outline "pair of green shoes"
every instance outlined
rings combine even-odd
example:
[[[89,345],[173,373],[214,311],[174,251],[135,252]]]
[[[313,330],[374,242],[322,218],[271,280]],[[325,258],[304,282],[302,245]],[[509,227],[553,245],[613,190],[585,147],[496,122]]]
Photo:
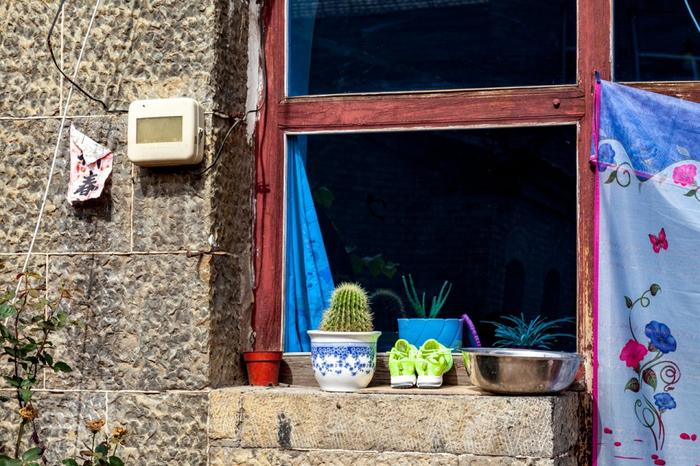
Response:
[[[443,375],[451,369],[453,365],[452,351],[434,339],[427,340],[421,347],[417,348],[404,339],[399,339],[389,353],[389,366],[392,388],[410,388],[416,385],[420,388],[437,388],[442,385]]]

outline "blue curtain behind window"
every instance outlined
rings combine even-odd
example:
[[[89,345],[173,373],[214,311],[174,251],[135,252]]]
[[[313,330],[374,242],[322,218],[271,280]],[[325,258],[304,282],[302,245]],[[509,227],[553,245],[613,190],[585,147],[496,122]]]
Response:
[[[297,136],[288,138],[287,207],[286,234],[285,309],[285,350],[289,352],[310,351],[310,344],[306,331],[318,327],[323,311],[327,307],[334,285],[305,168],[307,136]]]

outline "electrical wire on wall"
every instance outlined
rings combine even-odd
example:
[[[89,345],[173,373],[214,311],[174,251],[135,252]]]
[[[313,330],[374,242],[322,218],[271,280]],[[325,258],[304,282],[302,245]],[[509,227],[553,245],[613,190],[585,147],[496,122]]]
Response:
[[[262,98],[260,104],[254,109],[248,111],[241,115],[233,117],[229,116],[227,117],[235,119],[229,127],[210,165],[201,170],[193,173],[196,175],[202,175],[214,167],[218,162],[223,151],[223,149],[228,138],[235,128],[241,123],[252,113],[259,113],[266,104],[267,92],[267,70],[264,39],[265,35],[262,11],[259,17],[259,28],[261,36],[261,53],[260,57],[262,70]],[[216,113],[222,114],[219,112],[213,112]]]
[[[60,14],[63,10],[66,0],[60,0],[59,5],[53,20],[47,36],[47,46],[53,63],[61,75],[65,79],[76,89],[89,99],[102,105],[103,109],[108,113],[128,113],[128,110],[124,109],[110,109],[108,105],[102,100],[93,96],[80,86],[75,80],[76,76],[70,77],[66,74],[58,63],[55,56],[51,42],[53,32]]]
[[[21,287],[24,276],[28,268],[28,264],[32,254],[37,236],[40,228],[56,164],[60,150],[61,141],[73,92],[73,86],[69,90],[62,113],[60,124],[58,130],[58,135],[47,179],[34,230],[22,269],[22,273],[19,276],[15,292],[15,299]],[[94,8],[85,34],[74,70],[72,83],[77,77],[89,36],[96,16],[99,8],[100,0],[96,0]],[[52,30],[63,6],[65,0],[62,0],[52,25]]]
[[[220,144],[210,165],[198,171],[193,172],[194,175],[200,176],[206,173],[214,167],[218,162],[223,152],[224,147],[230,135],[236,127],[240,125],[251,113],[259,113],[266,100],[266,63],[264,43],[261,48],[261,53],[263,74],[262,78],[263,90],[263,98],[261,104],[256,108],[248,111],[242,114],[235,115],[231,115],[215,110],[211,112],[214,115],[233,120]],[[114,113],[119,114],[128,113],[128,109],[111,109],[107,103],[103,100],[94,96],[77,83],[75,77],[71,78],[65,73],[57,61],[51,43],[53,32],[60,14],[63,10],[66,0],[60,0],[58,8],[53,20],[47,36],[47,44],[52,62],[59,72],[72,86],[90,100],[100,104],[106,113]],[[260,26],[261,35],[264,39],[264,23],[260,14]]]

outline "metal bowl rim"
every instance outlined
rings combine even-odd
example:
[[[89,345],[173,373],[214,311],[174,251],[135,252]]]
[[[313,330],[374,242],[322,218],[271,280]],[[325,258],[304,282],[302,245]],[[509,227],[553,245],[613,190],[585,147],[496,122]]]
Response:
[[[545,350],[519,349],[509,348],[462,348],[462,352],[477,356],[500,357],[514,358],[528,360],[569,360],[576,359],[580,361],[582,358],[581,354],[573,352],[565,352]]]

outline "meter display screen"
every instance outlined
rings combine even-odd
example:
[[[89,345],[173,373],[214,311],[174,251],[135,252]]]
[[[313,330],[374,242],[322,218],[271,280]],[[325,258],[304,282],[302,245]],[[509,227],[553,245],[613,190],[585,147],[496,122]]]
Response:
[[[136,144],[182,142],[183,120],[182,116],[172,116],[168,117],[137,118],[136,122]]]

